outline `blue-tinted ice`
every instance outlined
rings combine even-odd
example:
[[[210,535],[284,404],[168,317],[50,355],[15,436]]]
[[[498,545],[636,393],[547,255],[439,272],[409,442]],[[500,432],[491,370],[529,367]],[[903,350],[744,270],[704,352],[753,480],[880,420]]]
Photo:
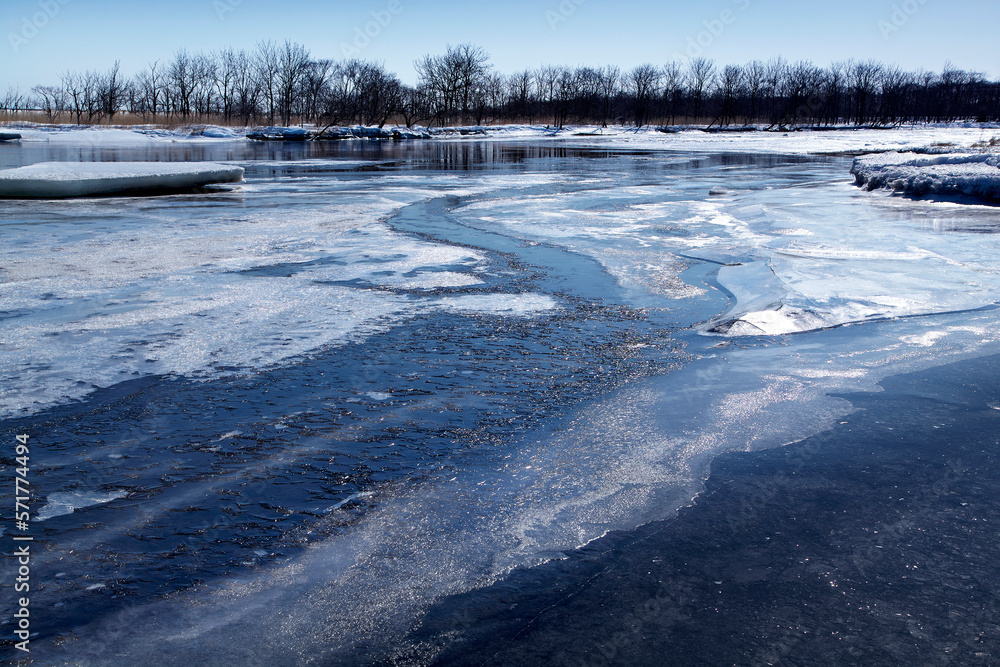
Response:
[[[361,664],[393,656],[397,641],[435,598],[493,582],[511,569],[556,558],[609,532],[666,517],[696,496],[712,458],[725,450],[777,447],[830,427],[849,408],[831,393],[870,389],[887,375],[997,350],[997,209],[942,201],[911,201],[856,189],[849,174],[851,159],[601,150],[560,146],[472,143],[397,146],[160,148],[165,159],[229,160],[246,167],[246,185],[226,193],[0,205],[0,362],[5,430],[32,433],[37,492],[47,499],[38,574],[39,651],[93,664],[183,663],[208,655],[237,664],[274,664],[311,658]],[[78,627],[72,640],[55,649],[45,643]],[[33,159],[68,159],[64,147]],[[121,151],[115,158],[150,159],[144,152]]]

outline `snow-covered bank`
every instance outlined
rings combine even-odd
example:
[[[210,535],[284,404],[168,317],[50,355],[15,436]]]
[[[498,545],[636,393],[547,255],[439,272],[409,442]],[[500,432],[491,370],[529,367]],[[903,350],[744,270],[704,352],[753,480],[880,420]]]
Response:
[[[170,129],[153,126],[115,127],[64,125],[50,125],[16,124],[9,129],[21,135],[21,141],[26,144],[39,143],[92,146],[131,146],[170,142],[187,141],[195,142],[245,140],[246,129],[240,128],[226,128],[214,126],[192,126]]]
[[[556,141],[575,146],[589,146],[614,149],[729,152],[764,154],[860,154],[910,149],[936,145],[946,145],[958,149],[967,148],[1000,135],[1000,124],[953,123],[904,126],[890,129],[863,129],[849,128],[825,130],[805,129],[785,132],[767,131],[741,132],[708,132],[696,127],[677,127],[665,132],[653,128],[578,126],[568,126],[560,130],[548,126],[532,125],[515,125],[460,128],[449,128],[447,133],[432,132],[435,136],[456,141],[495,140],[527,140]]]
[[[948,145],[958,149],[970,147],[1000,134],[1000,124],[955,123],[907,126],[889,129],[853,129],[734,132],[707,132],[697,127],[676,127],[665,133],[652,127],[628,127],[568,126],[560,130],[544,124],[449,127],[370,127],[350,126],[325,128],[309,125],[299,127],[229,128],[207,125],[193,125],[170,129],[155,126],[111,127],[18,124],[8,128],[22,135],[22,143],[44,142],[71,145],[102,146],[130,146],[172,142],[212,142],[245,141],[249,138],[305,140],[310,137],[356,141],[430,138],[445,141],[525,141],[558,142],[571,145],[646,150],[695,150],[779,154],[857,154],[910,149],[933,145]]]
[[[0,171],[0,197],[15,198],[65,198],[130,191],[171,190],[200,187],[211,184],[238,182],[243,180],[243,167],[208,162],[190,163],[146,162],[44,162],[29,166]]]
[[[859,157],[854,162],[851,172],[855,177],[856,184],[870,190],[886,188],[909,195],[962,195],[990,200],[1000,200],[1000,153],[992,152],[969,153],[965,152],[934,154],[894,153],[889,153]]]

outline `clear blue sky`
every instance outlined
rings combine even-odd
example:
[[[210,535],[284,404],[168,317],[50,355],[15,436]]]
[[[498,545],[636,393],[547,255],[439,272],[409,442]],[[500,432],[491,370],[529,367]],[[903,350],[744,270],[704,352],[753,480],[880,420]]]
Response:
[[[473,42],[487,49],[496,67],[506,73],[543,64],[615,64],[625,69],[647,62],[657,64],[699,53],[724,65],[781,55],[790,60],[808,59],[821,66],[836,60],[874,58],[910,69],[940,70],[946,61],[1000,78],[1000,2],[994,0],[839,0],[827,3],[796,0],[692,0],[641,2],[634,0],[510,0],[504,1],[354,0],[350,2],[235,0],[4,0],[0,26],[0,94],[11,85],[26,90],[35,84],[55,84],[64,70],[106,69],[118,58],[123,71],[131,75],[154,60],[168,60],[178,48],[209,51],[228,46],[251,49],[258,40],[292,40],[306,45],[315,57],[342,59],[345,45],[358,50],[351,54],[383,62],[406,83],[414,82],[413,60],[427,53],[442,53],[447,44]],[[367,27],[374,37],[357,37]],[[380,13],[384,26],[373,23]]]

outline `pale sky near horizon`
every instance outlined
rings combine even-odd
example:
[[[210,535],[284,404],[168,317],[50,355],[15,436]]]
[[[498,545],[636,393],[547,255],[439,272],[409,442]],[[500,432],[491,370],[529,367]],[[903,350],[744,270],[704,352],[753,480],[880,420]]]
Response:
[[[290,40],[304,44],[316,58],[342,59],[345,54],[382,61],[406,83],[414,83],[413,61],[427,53],[443,53],[447,45],[471,42],[487,49],[497,70],[507,73],[544,64],[593,65],[614,64],[626,69],[648,62],[658,65],[699,54],[722,64],[739,64],[780,55],[791,61],[806,59],[823,66],[837,60],[873,58],[908,69],[940,71],[946,62],[1000,79],[1000,3],[995,0],[840,0],[835,3],[796,2],[789,0],[682,0],[675,2],[641,2],[634,0],[512,0],[505,2],[402,0],[355,0],[349,3],[301,0],[283,5],[262,0],[176,0],[171,2],[126,0],[5,0],[0,23],[0,94],[13,85],[26,92],[34,85],[55,85],[63,71],[106,70],[118,59],[123,73],[134,74],[155,60],[166,61],[179,49],[210,51],[228,47],[252,49],[259,40]]]

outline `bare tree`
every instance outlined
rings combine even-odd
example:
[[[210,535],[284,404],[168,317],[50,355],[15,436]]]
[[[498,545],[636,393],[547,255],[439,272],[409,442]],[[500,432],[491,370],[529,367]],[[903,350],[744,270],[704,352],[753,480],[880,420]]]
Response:
[[[767,97],[768,121],[773,126],[781,122],[781,116],[780,106],[782,88],[787,74],[788,66],[787,62],[779,56],[768,61],[765,66],[765,90]]]
[[[233,66],[236,73],[234,84],[234,102],[235,112],[239,114],[244,125],[248,124],[257,114],[261,95],[261,87],[253,57],[244,50],[235,52]]]
[[[615,102],[620,92],[620,87],[622,79],[620,69],[615,66],[606,66],[599,70],[600,114],[600,118],[602,127],[607,127],[608,121],[612,114]]]
[[[660,71],[646,64],[623,74],[617,67],[546,67],[505,76],[494,71],[484,50],[473,45],[449,46],[446,53],[417,60],[418,86],[407,88],[383,64],[356,60],[340,61],[312,60],[305,48],[287,40],[282,46],[262,41],[253,52],[226,50],[210,54],[179,52],[164,66],[154,63],[130,80],[122,76],[118,62],[107,72],[63,73],[59,87],[36,86],[27,97],[12,88],[0,101],[0,112],[13,112],[29,105],[42,110],[50,120],[58,119],[61,111],[70,111],[76,123],[113,121],[124,109],[155,121],[164,115],[241,121],[246,124],[265,115],[272,124],[278,114],[286,125],[297,118],[319,122],[357,122],[383,125],[396,116],[412,123],[495,122],[549,117],[559,129],[569,122],[634,122],[642,126],[659,117],[673,124],[682,114],[690,122],[735,123],[768,121],[771,129],[794,123],[893,125],[909,121],[1000,120],[1000,83],[947,64],[940,75],[930,72],[910,72],[872,60],[836,62],[822,69],[805,60],[791,65],[782,58],[721,67],[704,58],[668,63]]]
[[[94,122],[95,117],[99,122],[101,115],[103,106],[100,93],[101,79],[101,75],[92,71],[87,71],[82,76],[83,98],[83,104],[87,113],[88,123]]]
[[[192,95],[194,102],[194,110],[200,119],[211,115],[216,111],[215,104],[219,64],[215,54],[199,53],[192,57],[193,77],[194,84]]]
[[[747,97],[746,120],[750,123],[756,122],[760,118],[762,101],[765,90],[767,75],[767,69],[763,62],[755,59],[743,68],[745,87]]]
[[[658,95],[661,76],[660,70],[651,64],[645,64],[636,67],[630,71],[627,78],[630,92],[633,98],[633,108],[635,124],[640,127],[646,124],[651,102]]]
[[[334,69],[334,63],[330,60],[310,61],[303,76],[302,86],[303,110],[306,118],[318,122],[321,114],[324,100],[329,93],[329,85]]]
[[[276,76],[276,82],[278,98],[278,105],[283,125],[290,125],[299,91],[303,84],[310,60],[309,51],[302,45],[286,40],[282,46],[277,49]]]
[[[693,105],[693,115],[696,123],[702,115],[704,98],[710,93],[714,81],[716,69],[713,60],[700,57],[690,60],[688,78]]]
[[[157,114],[163,101],[165,93],[164,88],[163,74],[159,67],[158,61],[155,61],[148,66],[148,71],[141,72],[136,76],[135,83],[136,93],[140,101],[140,105],[144,119],[146,111],[152,114],[152,122],[156,122]]]
[[[82,77],[75,73],[68,71],[62,75],[61,80],[62,87],[66,94],[68,103],[76,117],[76,123],[81,125],[84,106],[84,94]]]
[[[433,56],[428,54],[421,59],[413,63],[418,75],[417,89],[422,91],[422,95],[433,115],[434,120],[438,120],[443,125],[452,114],[457,105],[457,99],[459,84],[456,71],[450,67],[448,61],[445,56]]]
[[[222,117],[227,122],[231,120],[233,113],[236,83],[238,77],[236,52],[232,49],[228,48],[212,56],[215,63],[214,75],[212,83],[219,106],[218,110]]]
[[[666,64],[662,71],[663,81],[663,94],[670,125],[675,124],[685,90],[686,76],[683,69],[683,65],[678,61],[671,61]]]
[[[406,86],[403,86],[400,92],[400,112],[407,128],[411,128],[415,124],[432,118],[434,114],[423,89]]]
[[[967,97],[969,89],[975,77],[970,73],[957,68],[948,60],[945,65],[941,74],[940,81],[941,92],[940,97],[942,111],[938,114],[940,119],[947,122],[957,120],[963,116],[961,110],[966,106],[968,101]]]
[[[576,99],[572,101],[571,115],[575,116],[578,122],[587,122],[598,115],[601,95],[601,72],[597,69],[590,67],[577,67],[572,74],[576,80]]]
[[[876,93],[876,89],[882,68],[881,64],[873,60],[853,63],[850,74],[850,83],[854,100],[854,122],[859,125],[867,124],[872,117],[872,99]]]
[[[491,69],[489,54],[479,46],[466,43],[452,49],[450,47],[446,55],[451,67],[457,70],[459,86],[458,92],[461,103],[462,122],[464,123],[467,115],[476,103],[476,97],[482,92],[487,77]]]
[[[916,83],[916,75],[906,72],[895,66],[883,68],[879,79],[880,99],[877,121],[880,125],[898,125],[908,115],[909,98]]]
[[[809,61],[800,61],[788,68],[784,80],[783,96],[786,102],[786,107],[782,117],[784,123],[799,123],[813,119],[818,109],[822,106],[822,102],[817,95],[823,79],[823,72]]]
[[[565,71],[565,68],[550,66],[543,66],[534,73],[534,78],[537,89],[539,101],[546,104],[549,108],[550,115],[553,117],[553,125],[559,126],[559,115],[558,111],[559,103],[559,80]]]
[[[733,65],[727,65],[723,69],[719,79],[719,92],[721,99],[721,107],[718,119],[721,125],[728,125],[735,122],[738,100],[741,96],[745,77],[743,68]]]
[[[276,112],[278,107],[279,89],[278,82],[280,63],[279,49],[273,42],[258,42],[254,60],[255,67],[262,98],[265,105],[269,125],[274,125]]]
[[[508,96],[514,117],[520,119],[528,118],[528,122],[533,122],[533,106],[534,102],[532,90],[534,76],[530,70],[523,70],[508,77]]]
[[[25,96],[17,86],[9,86],[3,97],[0,97],[0,110],[11,115],[15,114],[24,107],[25,101]]]
[[[96,78],[95,83],[97,89],[96,94],[100,108],[100,113],[107,115],[110,123],[121,108],[126,98],[128,82],[120,75],[120,64],[117,60],[107,73]]]
[[[495,114],[500,113],[508,104],[508,99],[507,95],[508,91],[505,78],[500,73],[489,73],[484,80],[483,85],[483,95],[481,95],[481,103],[479,107],[476,111],[477,117],[477,124],[481,124],[487,111],[491,111]]]
[[[831,125],[839,123],[841,119],[846,85],[850,69],[850,63],[839,61],[831,64],[827,71],[824,94],[825,101],[823,118],[826,124]]]
[[[35,94],[36,103],[46,115],[50,123],[55,121],[56,117],[65,110],[66,102],[66,96],[62,87],[56,86],[34,86],[31,91]]]
[[[491,68],[488,53],[480,47],[470,44],[463,44],[455,47],[448,46],[445,54],[441,56],[427,55],[414,63],[419,77],[418,86],[424,88],[433,98],[440,110],[438,114],[442,119],[450,117],[456,110],[461,116],[461,122],[465,123],[469,112],[476,103],[476,98],[484,89],[484,82]]]
[[[363,83],[365,63],[358,59],[351,59],[346,61],[336,64],[330,78],[329,89],[324,106],[324,118],[330,124],[356,121],[360,113],[361,90]]]
[[[191,114],[191,103],[198,81],[198,75],[195,64],[188,53],[182,49],[176,53],[167,71],[167,77],[169,84],[169,93],[171,110],[186,119]]]
[[[382,63],[365,62],[361,69],[358,91],[360,99],[359,107],[360,111],[359,122],[383,127],[391,116],[397,112],[401,101],[402,86],[398,79],[395,75],[387,71]]]

